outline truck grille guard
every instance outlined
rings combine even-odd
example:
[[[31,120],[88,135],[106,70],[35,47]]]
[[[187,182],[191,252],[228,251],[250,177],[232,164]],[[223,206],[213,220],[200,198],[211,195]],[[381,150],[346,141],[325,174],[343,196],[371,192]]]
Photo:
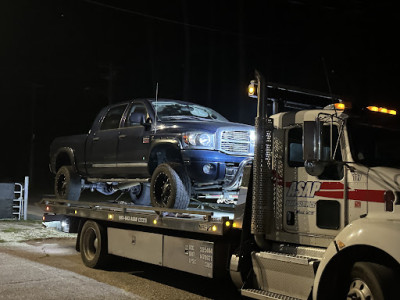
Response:
[[[253,162],[253,157],[250,157],[246,158],[240,163],[238,168],[234,176],[231,181],[227,183],[222,186],[225,190],[229,191],[233,190],[237,190],[240,186],[243,174],[244,167],[249,164]]]

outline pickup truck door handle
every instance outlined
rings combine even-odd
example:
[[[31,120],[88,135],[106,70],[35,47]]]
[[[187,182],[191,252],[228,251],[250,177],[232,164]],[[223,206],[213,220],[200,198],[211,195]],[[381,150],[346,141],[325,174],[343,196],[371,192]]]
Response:
[[[121,134],[123,135],[119,135],[119,139],[123,139],[127,137],[125,134]]]
[[[99,137],[95,137],[94,136],[93,141],[99,141],[100,138]]]

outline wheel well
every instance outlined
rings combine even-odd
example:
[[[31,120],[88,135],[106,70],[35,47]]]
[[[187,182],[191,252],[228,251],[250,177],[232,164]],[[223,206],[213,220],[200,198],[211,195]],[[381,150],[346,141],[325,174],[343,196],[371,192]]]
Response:
[[[62,152],[57,155],[57,156],[55,164],[55,172],[56,172],[63,166],[71,166],[72,164],[71,160],[69,156],[66,152]]]
[[[335,294],[329,294],[332,286],[339,287],[343,285],[349,274],[354,263],[362,261],[367,262],[372,262],[384,265],[393,269],[398,275],[400,271],[400,265],[392,256],[378,248],[364,245],[365,246],[352,246],[341,251],[331,260],[325,268],[321,277],[318,290],[318,299],[337,299]]]
[[[179,150],[176,146],[167,144],[162,144],[154,147],[151,152],[149,158],[149,173],[152,174],[158,165],[167,162],[172,162],[183,163],[183,160],[181,154]]]

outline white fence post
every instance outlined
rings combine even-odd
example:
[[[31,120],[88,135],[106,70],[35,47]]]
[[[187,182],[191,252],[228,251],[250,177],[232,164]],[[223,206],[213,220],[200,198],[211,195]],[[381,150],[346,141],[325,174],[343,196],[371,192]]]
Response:
[[[24,220],[27,220],[28,201],[28,197],[29,181],[29,176],[25,176],[24,189],[24,207],[23,205],[24,210],[23,212],[24,216]]]

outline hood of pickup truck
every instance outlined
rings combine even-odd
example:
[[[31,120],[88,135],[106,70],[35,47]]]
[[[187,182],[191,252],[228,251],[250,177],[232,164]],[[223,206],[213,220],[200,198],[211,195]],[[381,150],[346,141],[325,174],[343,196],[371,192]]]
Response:
[[[157,125],[157,131],[176,133],[180,133],[190,131],[196,131],[196,130],[209,132],[212,133],[216,132],[219,128],[230,128],[230,130],[254,130],[254,127],[249,125],[231,122],[212,121],[206,120],[173,120],[175,121],[163,122],[159,122]]]

